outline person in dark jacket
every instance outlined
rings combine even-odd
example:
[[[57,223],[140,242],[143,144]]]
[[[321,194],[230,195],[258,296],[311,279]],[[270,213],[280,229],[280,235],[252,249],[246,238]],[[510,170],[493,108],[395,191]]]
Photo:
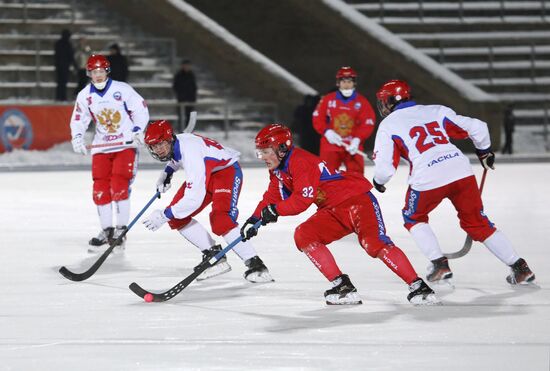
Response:
[[[74,51],[70,41],[71,33],[68,29],[63,29],[61,33],[61,38],[56,41],[54,48],[54,59],[57,85],[56,89],[55,100],[60,101],[67,101],[67,85],[69,77],[70,66],[73,65],[77,69],[76,63],[74,57]]]
[[[504,114],[504,120],[503,124],[505,137],[505,141],[504,145],[502,149],[502,154],[513,154],[513,134],[515,127],[515,119],[513,111],[514,107],[513,104],[509,104],[506,108]]]
[[[118,44],[114,43],[109,47],[110,53],[107,58],[110,63],[111,69],[110,73],[110,77],[114,80],[125,82],[129,81],[128,80],[129,71],[127,58],[121,54],[120,48]]]
[[[181,103],[195,103],[197,98],[197,87],[195,75],[192,69],[191,60],[185,59],[181,63],[180,70],[175,74],[172,86],[178,102]],[[182,110],[178,106],[178,112],[179,124],[180,130],[188,122],[190,114],[196,108],[192,105],[185,105],[185,117],[183,118],[181,114]]]

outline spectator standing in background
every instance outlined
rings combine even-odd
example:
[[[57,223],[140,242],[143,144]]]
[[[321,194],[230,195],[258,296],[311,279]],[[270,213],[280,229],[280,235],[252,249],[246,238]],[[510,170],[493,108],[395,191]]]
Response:
[[[67,85],[69,78],[69,74],[70,66],[73,65],[77,68],[74,56],[74,51],[70,41],[71,33],[68,29],[63,29],[61,33],[61,38],[56,41],[54,49],[54,59],[57,85],[56,90],[55,100],[60,101],[67,101]]]
[[[184,59],[181,63],[179,71],[175,74],[172,86],[177,99],[178,103],[195,103],[197,98],[197,87],[195,75],[192,69],[192,65],[190,60]],[[179,125],[180,131],[184,126],[189,120],[190,112],[194,111],[195,107],[192,105],[187,105],[185,108],[185,117],[182,117],[182,111],[180,107],[178,107],[178,113]]]
[[[75,96],[87,85],[88,81],[87,71],[86,68],[88,59],[91,54],[91,49],[87,42],[87,39],[84,37],[80,37],[78,45],[75,51],[75,59],[77,67],[77,86],[75,92]]]
[[[513,154],[513,134],[515,126],[515,119],[513,111],[513,104],[510,104],[505,108],[503,127],[504,125],[505,141],[504,145],[502,149],[502,154]]]
[[[129,71],[127,58],[121,54],[120,48],[118,44],[114,43],[109,47],[110,53],[107,57],[111,67],[110,77],[114,80],[125,82],[129,81],[128,80]]]

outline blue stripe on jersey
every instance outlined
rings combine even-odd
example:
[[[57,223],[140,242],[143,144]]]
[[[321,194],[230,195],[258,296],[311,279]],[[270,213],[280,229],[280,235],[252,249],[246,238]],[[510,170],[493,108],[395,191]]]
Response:
[[[132,118],[131,111],[129,110],[127,105],[125,101],[123,104],[123,105],[126,112],[130,118]]]
[[[412,162],[410,161],[409,150],[404,141],[400,136],[396,135],[392,135],[391,140],[398,145],[400,156],[401,157],[409,162],[412,169]]]
[[[232,165],[235,171],[232,190],[231,197],[230,209],[228,214],[233,222],[237,222],[239,212],[237,206],[241,188],[243,175],[241,168],[237,162]]]
[[[414,224],[417,222],[410,217],[414,215],[417,209],[420,192],[414,190],[409,188],[406,199],[407,209],[402,210],[402,214],[405,224]]]
[[[279,170],[288,173],[288,171],[289,161],[293,151],[293,148],[291,148],[287,153],[285,156],[285,157],[278,167]]]
[[[173,159],[176,161],[180,161],[182,157],[180,149],[180,143],[178,139],[176,138],[174,142],[173,153]]]
[[[175,217],[172,212],[171,207],[164,209],[164,214],[167,218],[171,219],[175,219]]]
[[[320,180],[323,181],[335,180],[339,180],[343,179],[343,177],[340,173],[330,174],[327,168],[325,167],[324,167],[321,173]]]
[[[413,106],[417,105],[416,104],[416,102],[411,100],[397,104],[394,108],[393,111],[397,111],[396,110]]]
[[[370,198],[373,205],[378,225],[378,233],[379,231],[378,239],[387,245],[394,245],[394,244],[390,238],[386,234],[385,224],[384,223],[381,211],[381,209],[375,196],[370,192],[366,193]]]
[[[99,90],[92,84],[94,83],[90,83],[90,94],[95,93],[102,97],[105,95],[109,88],[111,84],[112,80],[111,78],[108,78],[108,80],[104,89],[103,90]]]

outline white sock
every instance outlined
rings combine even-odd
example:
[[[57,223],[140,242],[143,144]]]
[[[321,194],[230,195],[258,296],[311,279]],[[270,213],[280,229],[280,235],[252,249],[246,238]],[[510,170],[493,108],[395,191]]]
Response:
[[[113,204],[110,203],[103,205],[97,205],[97,209],[100,221],[101,228],[104,229],[109,228],[107,227],[112,227],[113,223],[112,218],[112,205]]]
[[[236,245],[233,250],[241,259],[244,262],[249,259],[257,255],[256,251],[250,241],[244,241],[246,242],[241,242]],[[239,227],[236,227],[230,231],[223,236],[224,240],[229,244],[231,243],[240,237],[240,231]]]
[[[503,233],[497,230],[491,236],[486,239],[483,243],[496,257],[508,266],[513,264],[520,258],[517,254],[509,241]]]
[[[125,200],[117,201],[116,200],[115,205],[117,220],[116,225],[119,226],[127,226],[129,221],[130,207],[130,201],[131,200],[127,199]]]
[[[418,247],[425,256],[431,261],[442,257],[443,255],[439,244],[437,238],[428,223],[418,223],[409,230],[414,240]]]
[[[206,229],[198,222],[194,219],[192,219],[191,222],[184,227],[179,230],[179,233],[191,243],[202,251],[210,248],[216,244],[214,240]]]

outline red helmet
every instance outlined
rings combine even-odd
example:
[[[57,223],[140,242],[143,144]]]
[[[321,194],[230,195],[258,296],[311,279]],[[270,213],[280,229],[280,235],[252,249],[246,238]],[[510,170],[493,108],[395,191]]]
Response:
[[[100,68],[105,69],[108,74],[110,71],[110,63],[105,56],[97,54],[93,54],[88,58],[87,65],[87,69],[88,73],[93,70]]]
[[[357,74],[355,70],[348,66],[344,66],[346,67],[342,67],[337,71],[336,75],[336,79],[338,80],[344,78],[348,78],[355,79],[357,78]]]
[[[411,99],[411,89],[409,85],[405,81],[401,80],[390,80],[381,86],[376,94],[377,98],[377,106],[380,114],[384,117],[391,113],[396,104]]]
[[[174,137],[173,130],[171,125],[168,121],[164,120],[157,120],[149,123],[145,130],[144,141],[147,147],[153,158],[162,161],[167,161],[172,158]],[[165,155],[159,155],[153,150],[153,146],[154,146],[164,141],[169,142],[171,147],[169,153]]]
[[[286,153],[293,145],[292,135],[289,129],[285,126],[281,124],[269,124],[269,125],[260,130],[256,136],[255,141],[255,145],[257,149],[272,148],[278,151],[283,151],[281,152]]]

